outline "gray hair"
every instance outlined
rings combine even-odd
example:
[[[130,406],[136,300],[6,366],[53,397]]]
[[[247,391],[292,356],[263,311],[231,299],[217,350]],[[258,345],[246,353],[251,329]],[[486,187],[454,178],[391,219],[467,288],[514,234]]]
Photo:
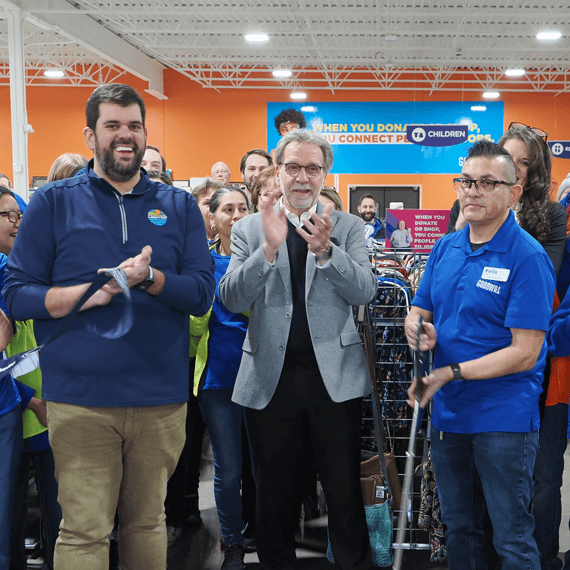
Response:
[[[312,130],[300,129],[296,129],[286,134],[279,142],[276,148],[275,157],[276,165],[281,165],[285,148],[289,143],[294,142],[308,143],[315,144],[321,148],[324,160],[323,168],[325,176],[329,173],[333,166],[334,158],[332,147],[324,136]]]

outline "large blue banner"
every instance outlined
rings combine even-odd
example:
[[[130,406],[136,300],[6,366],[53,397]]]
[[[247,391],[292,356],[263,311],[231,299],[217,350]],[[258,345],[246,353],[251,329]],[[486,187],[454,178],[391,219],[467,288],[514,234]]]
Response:
[[[292,108],[304,114],[308,128],[320,132],[326,136],[333,148],[335,159],[332,173],[355,174],[451,174],[460,173],[464,158],[471,144],[482,137],[496,142],[503,133],[504,115],[504,102],[465,102],[413,102],[391,103],[369,102],[325,103],[267,103],[267,116],[268,149],[274,149],[281,137],[275,126],[275,117],[284,110]],[[454,145],[464,137],[451,137],[453,125],[461,126],[457,133],[467,127],[467,140]],[[415,141],[407,140],[407,125],[414,125]],[[427,144],[422,144],[424,136]],[[441,142],[433,142],[439,137]]]

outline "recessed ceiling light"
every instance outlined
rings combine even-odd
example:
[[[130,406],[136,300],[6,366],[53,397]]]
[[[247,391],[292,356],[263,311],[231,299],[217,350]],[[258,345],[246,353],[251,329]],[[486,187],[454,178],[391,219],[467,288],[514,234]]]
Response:
[[[560,39],[562,35],[560,32],[554,31],[548,31],[544,32],[541,32],[537,34],[536,38],[541,41],[552,41]]]
[[[510,77],[519,77],[525,75],[525,70],[523,69],[518,68],[514,69],[509,69],[505,71],[505,75],[506,75]]]
[[[279,78],[287,78],[292,76],[292,71],[287,69],[275,69],[272,73],[274,77]]]
[[[44,71],[44,76],[52,78],[60,78],[65,76],[65,73],[61,70],[49,69]]]
[[[307,98],[307,94],[303,92],[292,92],[289,96],[293,99],[298,99],[300,100],[305,99]]]
[[[470,107],[471,111],[476,112],[483,112],[487,110],[487,107],[484,105],[475,105]]]
[[[247,34],[244,36],[247,42],[258,43],[268,41],[269,38],[267,34],[261,33],[253,33],[251,34]]]
[[[483,98],[490,99],[495,99],[499,97],[500,95],[500,93],[496,91],[487,91],[482,94]]]

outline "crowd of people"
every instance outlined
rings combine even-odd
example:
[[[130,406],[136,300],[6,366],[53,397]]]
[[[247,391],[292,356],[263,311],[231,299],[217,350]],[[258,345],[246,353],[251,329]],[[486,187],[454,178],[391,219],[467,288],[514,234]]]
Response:
[[[40,346],[40,367],[19,377],[0,376],[0,570],[25,570],[24,538],[28,468],[33,464],[40,500],[46,569],[108,568],[110,539],[117,540],[122,570],[165,570],[167,548],[180,538],[183,526],[199,524],[199,467],[205,429],[209,431],[214,463],[214,490],[224,554],[222,570],[244,570],[244,553],[256,549],[264,569],[287,570],[295,567],[295,536],[301,505],[318,475],[327,501],[328,534],[335,563],[343,570],[368,570],[373,567],[360,485],[361,398],[371,392],[371,381],[352,307],[372,302],[378,285],[365,245],[387,237],[373,194],[360,195],[356,216],[346,212],[338,192],[324,183],[335,159],[330,144],[293,112],[280,113],[274,124],[282,137],[271,155],[259,147],[246,152],[239,165],[242,181],[233,181],[228,165],[221,160],[212,165],[210,177],[189,192],[173,186],[160,148],[147,144],[144,101],[132,87],[111,83],[97,88],[87,101],[84,139],[94,158],[65,153],[53,163],[47,185],[37,190],[28,206],[13,192],[8,178],[0,174],[0,345],[7,358]],[[497,142],[475,142],[454,185],[458,198],[452,209],[448,234],[435,244],[404,327],[411,349],[434,350],[434,370],[424,378],[415,378],[409,390],[410,405],[418,394],[422,408],[433,398],[431,450],[440,498],[450,568],[560,570],[558,531],[561,520],[561,489],[570,393],[570,302],[565,294],[570,280],[570,253],[567,249],[567,195],[552,201],[551,159],[544,131],[515,122]],[[410,252],[413,237],[402,220],[390,238],[395,251]]]

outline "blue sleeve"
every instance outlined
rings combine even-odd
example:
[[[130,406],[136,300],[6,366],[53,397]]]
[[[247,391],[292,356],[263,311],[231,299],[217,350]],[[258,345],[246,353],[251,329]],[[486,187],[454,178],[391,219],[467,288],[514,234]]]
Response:
[[[211,307],[216,287],[214,275],[214,262],[210,253],[202,215],[193,197],[189,194],[185,197],[186,217],[186,231],[183,256],[180,271],[176,274],[165,274],[165,283],[163,291],[155,298],[161,303],[190,315],[199,316],[204,315]]]
[[[3,254],[0,254],[0,293],[5,285],[6,277],[7,256]],[[0,307],[4,313],[8,315],[8,312],[2,295],[0,294]]]
[[[25,385],[16,379],[15,382],[16,386],[21,398],[21,404],[23,409],[27,408],[32,398],[35,394],[35,390],[32,388]]]
[[[552,313],[556,280],[555,281],[554,266],[545,252],[541,251],[535,255],[527,256],[523,263],[518,265],[515,273],[511,275],[512,282],[504,322],[504,326],[508,328],[526,329],[547,331]]]
[[[17,239],[8,259],[6,281],[2,293],[10,315],[15,320],[42,319],[52,319],[45,306],[45,296],[51,285],[51,278],[53,262],[55,255],[55,242],[53,232],[53,215],[46,215],[46,210],[53,211],[53,207],[42,190],[38,188],[19,227]]]
[[[14,195],[17,203],[20,208],[20,212],[23,214],[26,210],[27,208],[27,204],[21,196],[14,192]]]
[[[570,355],[570,295],[567,295],[564,299],[555,313],[551,316],[547,337],[548,353],[555,356],[566,356]]]

